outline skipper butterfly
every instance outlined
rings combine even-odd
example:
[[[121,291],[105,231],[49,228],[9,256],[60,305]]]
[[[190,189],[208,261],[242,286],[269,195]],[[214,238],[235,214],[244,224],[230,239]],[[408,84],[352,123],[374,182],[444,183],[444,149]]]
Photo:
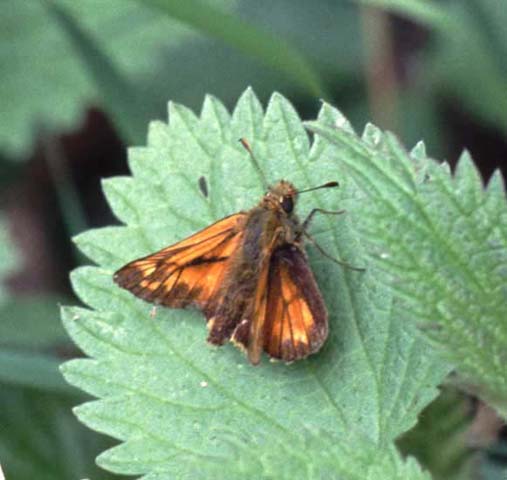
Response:
[[[246,212],[239,212],[224,218],[183,240],[148,256],[130,262],[114,274],[115,282],[138,297],[154,304],[175,308],[196,307],[204,313],[208,327],[208,341],[215,345],[222,345],[229,340],[247,352],[249,361],[254,365],[259,363],[263,351],[273,358],[289,362],[304,358],[320,349],[328,334],[328,314],[322,297],[308,263],[303,244],[304,238],[310,239],[323,254],[327,255],[305,230],[316,212],[335,214],[344,212],[313,209],[304,222],[300,223],[293,211],[299,194],[320,188],[337,187],[338,182],[329,182],[321,186],[299,191],[288,181],[282,180],[268,188],[258,205]],[[247,141],[241,138],[263,180],[264,177]],[[202,176],[198,183],[204,195],[208,192]]]

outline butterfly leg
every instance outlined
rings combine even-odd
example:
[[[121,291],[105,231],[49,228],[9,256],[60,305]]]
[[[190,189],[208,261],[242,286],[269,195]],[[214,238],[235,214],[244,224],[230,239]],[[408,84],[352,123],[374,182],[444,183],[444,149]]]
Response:
[[[306,234],[311,221],[316,213],[320,213],[332,215],[337,215],[342,214],[346,212],[345,210],[338,210],[336,211],[326,210],[319,208],[313,208],[310,212],[305,219],[302,224],[298,226],[296,231],[295,240],[298,241],[302,236]]]
[[[353,266],[328,254],[316,241],[313,237],[310,236],[307,232],[303,230],[302,232],[307,239],[314,245],[321,254],[336,263],[343,267],[349,268],[349,269],[362,272],[366,270],[365,268]]]
[[[341,260],[335,258],[328,254],[316,241],[316,240],[307,233],[307,229],[312,219],[316,213],[319,213],[333,215],[337,215],[342,214],[346,212],[345,210],[338,210],[336,211],[326,210],[319,208],[313,208],[310,212],[306,218],[301,226],[301,229],[297,236],[298,237],[303,235],[318,249],[321,254],[330,259],[336,263],[344,267],[357,271],[365,271],[365,269],[360,267],[356,267],[349,264]]]
[[[334,211],[326,210],[319,208],[313,208],[306,218],[303,223],[300,229],[304,232],[308,228],[311,221],[315,214],[318,213],[333,215],[337,215],[345,213],[345,210],[340,210]]]

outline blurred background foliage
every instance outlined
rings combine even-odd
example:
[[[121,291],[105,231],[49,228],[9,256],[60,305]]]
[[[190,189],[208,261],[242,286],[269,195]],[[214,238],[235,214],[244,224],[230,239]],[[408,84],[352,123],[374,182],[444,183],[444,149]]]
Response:
[[[231,107],[249,84],[264,101],[276,90],[291,100],[303,118],[313,118],[321,98],[335,104],[360,131],[368,120],[395,132],[409,146],[424,138],[429,154],[453,164],[464,147],[470,150],[486,182],[495,169],[507,170],[507,9],[502,0],[274,0],[86,0],[78,3],[71,0],[1,0],[0,37],[2,121],[0,125],[0,180],[2,205],[0,223],[0,460],[7,479],[49,478],[113,478],[95,468],[93,457],[108,446],[109,440],[84,428],[72,417],[71,406],[83,402],[83,394],[64,383],[57,368],[62,359],[78,354],[64,334],[58,314],[59,303],[76,303],[68,282],[68,270],[86,261],[75,250],[69,238],[87,228],[115,223],[102,197],[99,178],[126,173],[126,146],[144,144],[148,121],[165,118],[169,98],[197,110],[206,92],[215,95]],[[444,386],[442,395],[424,412],[417,428],[399,440],[402,452],[414,455],[437,479],[464,478],[505,479],[507,454],[506,427],[477,401]]]

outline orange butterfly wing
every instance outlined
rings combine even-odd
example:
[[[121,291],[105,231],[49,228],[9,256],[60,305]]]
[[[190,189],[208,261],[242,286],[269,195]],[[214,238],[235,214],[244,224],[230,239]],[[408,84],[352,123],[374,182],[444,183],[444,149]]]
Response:
[[[115,282],[135,295],[147,301],[175,308],[183,308],[189,305],[193,305],[203,310],[208,319],[211,316],[216,305],[217,295],[229,264],[228,260],[237,250],[241,243],[245,214],[237,213],[219,221],[174,245],[142,258],[130,262],[115,273],[114,278]]]
[[[274,252],[270,263],[263,338],[264,349],[269,356],[288,362],[304,358],[320,349],[328,334],[327,312],[326,307],[304,253],[299,247],[292,245],[285,245]]]
[[[254,364],[259,363],[262,348],[270,357],[289,362],[304,358],[320,349],[328,334],[327,310],[304,253],[298,246],[288,244],[275,250],[265,271],[260,274],[251,315],[247,314],[245,319],[238,324],[232,335],[231,341],[247,351],[250,362]]]

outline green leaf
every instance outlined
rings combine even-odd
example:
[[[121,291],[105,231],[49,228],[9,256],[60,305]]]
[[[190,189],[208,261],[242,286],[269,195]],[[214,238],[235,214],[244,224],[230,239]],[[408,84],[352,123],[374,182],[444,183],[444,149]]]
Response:
[[[70,409],[77,399],[82,397],[79,391],[66,383],[58,369],[60,360],[47,354],[36,353],[33,349],[53,347],[63,342],[65,333],[58,321],[56,300],[45,297],[35,298],[12,297],[2,290],[0,298],[0,450],[0,477],[22,480],[47,480],[70,478],[98,477],[97,467],[93,464],[92,457],[112,443],[84,429],[71,414]],[[13,270],[19,262],[17,253],[9,237],[5,219],[0,215],[0,282]],[[100,478],[112,478],[101,473]]]
[[[58,369],[60,362],[57,358],[48,355],[44,355],[36,353],[15,351],[2,348],[0,351],[0,383],[9,384],[43,390],[50,392],[62,394],[62,393],[75,395],[78,392],[65,383]]]
[[[254,26],[238,18],[199,0],[187,0],[183,2],[177,2],[166,0],[142,0],[143,4],[152,5],[175,19],[185,23],[202,32],[223,41],[232,47],[240,50],[260,61],[282,72],[313,95],[319,97],[328,97],[321,80],[309,61],[292,45],[281,37]]]
[[[2,427],[0,438],[0,456],[6,479],[27,480],[37,479],[42,480],[91,478],[110,479],[113,475],[105,475],[91,462],[91,457],[104,448],[108,447],[111,442],[102,437],[85,430],[75,419],[70,410],[76,398],[50,394],[27,388],[23,389],[2,385],[0,400],[0,423]]]
[[[93,230],[77,236],[76,243],[99,266],[78,268],[71,275],[74,291],[89,308],[64,307],[63,322],[71,337],[90,358],[68,361],[61,368],[68,381],[100,399],[76,408],[76,414],[87,425],[124,442],[98,459],[103,467],[119,473],[144,474],[151,479],[178,476],[213,478],[214,471],[249,471],[257,478],[290,476],[290,464],[304,465],[305,478],[323,478],[320,473],[331,471],[344,473],[341,478],[365,478],[372,472],[379,472],[378,478],[424,478],[414,462],[399,459],[391,442],[414,425],[419,411],[437,395],[436,387],[449,370],[410,322],[399,321],[392,295],[381,285],[373,269],[363,273],[337,266],[309,248],[310,261],[330,312],[330,335],[321,353],[291,365],[264,362],[256,368],[249,365],[243,354],[229,344],[219,349],[206,344],[206,329],[200,312],[159,308],[155,319],[150,317],[151,306],[113,284],[113,271],[128,261],[177,241],[221,217],[256,204],[263,192],[259,176],[237,138],[247,135],[268,179],[288,178],[301,188],[340,178],[343,189],[312,192],[302,197],[299,209],[302,216],[313,207],[337,209],[360,192],[340,171],[340,163],[320,138],[312,145],[293,107],[281,95],[274,94],[265,113],[251,89],[245,92],[230,116],[217,99],[207,96],[200,117],[181,105],[170,104],[170,124],[152,123],[146,147],[130,149],[129,162],[133,176],[108,179],[103,186],[114,212],[127,226]],[[351,225],[362,220],[360,215],[345,215],[338,219],[322,216],[312,225],[312,234],[329,253],[357,266],[365,266],[366,258]],[[210,194],[204,198],[197,185],[200,176],[206,177]],[[360,452],[376,452],[369,459]]]
[[[122,0],[77,2],[63,0],[51,2],[4,2],[0,24],[0,57],[4,66],[0,92],[3,110],[10,118],[10,122],[2,122],[0,129],[0,145],[3,150],[14,156],[25,155],[32,141],[34,124],[42,124],[46,130],[75,126],[82,115],[85,108],[100,97],[110,106],[118,95],[109,81],[115,78],[116,72],[123,80],[123,84],[139,83],[134,79],[147,76],[152,70],[161,48],[172,48],[180,44],[183,39],[195,37],[189,30],[156,15],[148,9],[140,9],[136,3]],[[103,71],[99,70],[98,61],[107,67]],[[106,96],[111,93],[116,96],[111,102]],[[171,37],[167,38],[167,29],[171,30]],[[137,122],[138,118],[129,118],[130,122]],[[141,30],[143,41],[138,41]],[[127,92],[128,88],[122,88],[122,93]],[[95,60],[93,53],[100,55]],[[125,104],[124,109],[131,108]]]
[[[409,155],[391,133],[384,133],[372,125],[367,126],[361,139],[353,133],[336,127],[333,117],[340,114],[327,105],[328,114],[316,122],[308,122],[307,126],[327,143],[334,158],[342,163],[361,192],[361,200],[345,205],[351,215],[361,216],[361,220],[354,223],[355,230],[363,242],[369,246],[365,251],[369,268],[384,271],[385,279],[395,296],[399,321],[416,321],[425,328],[424,332],[440,346],[442,351],[455,365],[465,382],[472,386],[486,400],[494,404],[503,415],[507,415],[507,377],[504,370],[507,360],[507,322],[506,283],[507,275],[507,214],[504,182],[498,172],[491,179],[487,188],[483,188],[480,177],[469,155],[464,152],[452,176],[447,163],[440,164],[426,156],[424,145],[420,143]]]
[[[60,345],[68,342],[68,337],[61,324],[58,320],[58,304],[60,299],[50,296],[18,296],[8,300],[0,308],[0,346],[20,348],[43,349]]]
[[[442,91],[454,100],[463,104],[469,113],[477,117],[482,121],[498,129],[504,136],[507,131],[507,97],[505,93],[507,88],[506,35],[495,35],[496,32],[504,31],[507,20],[506,8],[500,8],[496,0],[480,0],[482,1],[454,2],[449,12],[456,21],[440,40],[428,68],[436,81],[436,88]],[[502,30],[493,28],[499,22]]]
[[[57,23],[66,36],[76,55],[92,78],[101,97],[106,110],[116,119],[117,124],[126,138],[136,142],[141,140],[144,133],[144,120],[149,118],[145,103],[141,98],[140,92],[130,84],[111,59],[100,47],[94,38],[85,31],[78,21],[66,9],[52,1],[48,1],[48,13]]]
[[[275,3],[263,0],[254,3],[247,1],[204,0],[205,11],[213,10],[228,18],[238,19],[238,25],[251,24],[249,31],[266,30],[281,41],[272,44],[271,64],[288,65],[300,74],[288,76],[278,68],[269,66],[253,52],[245,53],[229,46],[222,41],[205,35],[213,26],[192,27],[163,14],[157,9],[132,0],[88,0],[84,2],[69,0],[51,0],[52,8],[40,0],[25,2],[5,2],[0,19],[0,58],[3,66],[0,87],[0,101],[3,113],[9,121],[0,123],[0,150],[10,157],[24,158],[33,142],[34,126],[42,126],[48,132],[77,127],[85,110],[92,104],[109,112],[116,127],[130,135],[136,145],[144,143],[142,127],[155,118],[163,118],[168,96],[193,107],[199,107],[203,91],[211,91],[232,105],[247,85],[254,85],[266,99],[274,87],[292,94],[308,92],[309,86],[301,87],[320,77],[332,78],[334,83],[342,86],[361,71],[359,31],[356,12],[347,5],[323,5],[317,10],[311,3],[282,0]],[[265,36],[255,38],[256,48],[263,44],[262,55],[269,56]],[[284,50],[293,60],[278,56]],[[308,31],[312,31],[312,41],[308,43]],[[307,58],[311,59],[312,68],[305,63]]]

